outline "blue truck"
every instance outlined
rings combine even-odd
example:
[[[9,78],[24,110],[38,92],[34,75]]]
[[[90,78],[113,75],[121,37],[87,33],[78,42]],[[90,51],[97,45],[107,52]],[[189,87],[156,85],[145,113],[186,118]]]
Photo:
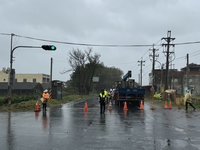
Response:
[[[115,87],[116,85],[114,96],[115,104],[120,105],[124,103],[125,102],[130,103],[137,106],[140,106],[141,100],[142,100],[144,104],[145,89],[144,89],[137,84],[133,79],[129,79],[131,76],[131,71],[127,71],[129,72],[125,75],[123,77],[122,81],[119,81],[115,83]]]

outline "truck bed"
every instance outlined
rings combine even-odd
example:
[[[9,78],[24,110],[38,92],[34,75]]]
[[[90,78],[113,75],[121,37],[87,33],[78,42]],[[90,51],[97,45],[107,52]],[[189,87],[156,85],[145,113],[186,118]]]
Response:
[[[144,101],[145,89],[139,88],[120,88],[115,90],[115,96],[114,98],[118,104],[118,102],[122,102],[127,101],[125,102],[130,103],[132,102],[138,104],[136,105],[140,104],[141,99],[143,101]]]

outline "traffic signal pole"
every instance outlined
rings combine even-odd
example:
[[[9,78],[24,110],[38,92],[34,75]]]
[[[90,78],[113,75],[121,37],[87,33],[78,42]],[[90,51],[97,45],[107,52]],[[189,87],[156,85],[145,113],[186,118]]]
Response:
[[[56,50],[56,47],[52,45],[49,46],[49,48],[50,49],[46,48],[48,45],[45,45],[45,47],[44,49],[43,46],[44,45],[40,46],[17,46],[12,49],[12,43],[14,34],[11,34],[11,45],[10,60],[10,70],[9,75],[8,90],[8,104],[10,105],[12,102],[12,94],[13,84],[14,78],[13,74],[14,76],[14,71],[12,67],[13,67],[13,55],[14,51],[18,48],[42,48],[45,50],[52,50]]]

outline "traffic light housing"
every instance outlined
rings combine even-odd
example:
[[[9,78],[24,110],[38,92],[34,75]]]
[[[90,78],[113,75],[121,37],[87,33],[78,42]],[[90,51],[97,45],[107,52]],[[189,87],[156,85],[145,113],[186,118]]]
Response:
[[[56,49],[57,48],[53,45],[42,45],[42,47],[44,50],[55,51]]]

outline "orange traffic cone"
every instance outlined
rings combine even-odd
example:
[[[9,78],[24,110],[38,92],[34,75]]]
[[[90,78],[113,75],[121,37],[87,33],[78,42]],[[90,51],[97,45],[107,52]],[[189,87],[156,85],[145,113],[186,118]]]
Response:
[[[167,103],[167,101],[165,101],[165,107],[163,108],[167,109],[168,108]]]
[[[112,104],[113,103],[109,102],[108,110],[112,110]]]
[[[88,111],[87,101],[86,103],[85,101],[85,104],[84,111]]]
[[[169,109],[172,109],[171,99],[169,102]]]
[[[38,112],[40,111],[40,109],[39,102],[38,99],[35,105],[35,110],[33,111]]]
[[[141,99],[140,110],[141,110],[145,109],[143,107],[143,103]]]
[[[127,105],[125,101],[123,110],[128,110],[127,107]]]
[[[154,103],[152,101],[152,105],[151,110],[152,110],[156,109],[154,107]]]

